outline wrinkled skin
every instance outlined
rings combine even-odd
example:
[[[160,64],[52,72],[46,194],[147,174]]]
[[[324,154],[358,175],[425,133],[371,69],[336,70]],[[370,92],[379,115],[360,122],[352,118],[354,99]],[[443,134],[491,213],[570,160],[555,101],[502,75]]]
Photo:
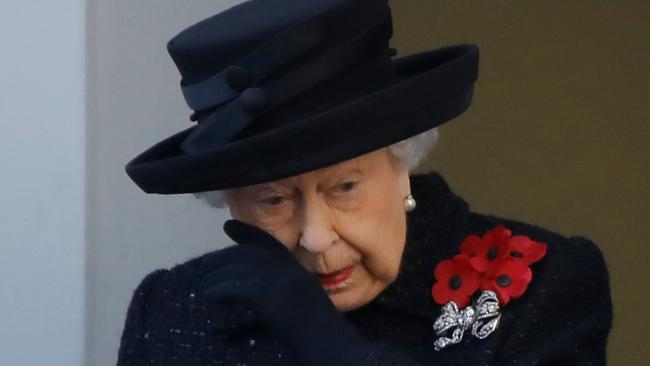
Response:
[[[355,309],[371,301],[396,278],[405,244],[406,230],[406,216],[404,210],[404,199],[410,192],[408,171],[397,168],[390,151],[384,148],[341,163],[295,176],[275,181],[226,191],[226,196],[232,217],[261,228],[272,235],[289,249],[305,269],[316,274],[331,273],[352,266],[353,271],[350,277],[335,288],[324,286],[331,300],[339,310],[344,311]]]

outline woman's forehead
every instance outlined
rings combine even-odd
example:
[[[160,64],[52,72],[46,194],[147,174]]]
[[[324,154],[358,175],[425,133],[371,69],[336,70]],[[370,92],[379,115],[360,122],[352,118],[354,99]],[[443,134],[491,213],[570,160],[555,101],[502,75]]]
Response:
[[[266,185],[271,186],[279,185],[280,186],[294,186],[304,184],[310,182],[315,182],[325,180],[341,174],[354,173],[354,172],[362,174],[368,166],[364,163],[364,159],[356,158],[347,161],[301,174],[274,181],[260,184],[262,186]]]
[[[247,187],[253,189],[258,189],[268,187],[298,186],[303,184],[323,181],[332,178],[337,178],[341,175],[352,174],[358,174],[363,175],[377,163],[381,157],[383,151],[379,150],[374,152],[357,157],[329,166],[297,175],[273,181],[262,183]]]

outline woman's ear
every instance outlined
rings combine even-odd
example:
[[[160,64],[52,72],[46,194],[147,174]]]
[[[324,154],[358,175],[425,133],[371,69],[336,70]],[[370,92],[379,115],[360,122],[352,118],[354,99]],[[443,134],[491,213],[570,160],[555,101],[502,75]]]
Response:
[[[407,169],[399,169],[398,171],[397,169],[398,179],[398,187],[400,191],[402,197],[405,198],[410,194],[411,194],[410,179],[409,172]]]

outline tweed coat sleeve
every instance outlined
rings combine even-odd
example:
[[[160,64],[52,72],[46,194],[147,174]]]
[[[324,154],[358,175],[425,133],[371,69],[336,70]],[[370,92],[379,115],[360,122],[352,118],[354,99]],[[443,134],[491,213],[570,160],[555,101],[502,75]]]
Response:
[[[145,323],[147,309],[148,299],[154,284],[168,271],[164,269],[159,269],[150,273],[142,280],[133,293],[128,310],[122,334],[121,342],[118,355],[118,366],[142,365],[143,359],[147,359],[148,350],[147,345],[146,338],[148,338],[147,327]]]
[[[245,307],[230,307],[228,311],[221,313],[222,308],[205,307],[194,294],[196,274],[200,272],[194,264],[201,262],[196,260],[170,269],[160,269],[148,274],[140,283],[134,291],[129,305],[119,348],[117,366],[130,366],[150,364],[180,365],[187,366],[211,364],[222,365],[264,364],[269,365],[303,365],[302,361],[296,358],[292,351],[286,348],[266,332],[257,330],[254,319],[242,319],[248,315]],[[343,359],[344,364],[367,365],[420,366],[405,354],[391,348],[389,344],[379,344],[358,339],[360,348],[340,350],[339,359]],[[236,328],[230,329],[224,324],[232,321],[241,324]],[[254,341],[260,342],[253,347]]]

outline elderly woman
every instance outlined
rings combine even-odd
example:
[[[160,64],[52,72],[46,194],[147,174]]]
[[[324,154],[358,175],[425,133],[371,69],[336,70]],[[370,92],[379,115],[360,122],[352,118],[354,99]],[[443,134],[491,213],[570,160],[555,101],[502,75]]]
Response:
[[[237,244],[148,275],[133,293],[122,337],[118,365],[557,365],[603,364],[612,315],[607,269],[595,244],[582,237],[566,237],[522,222],[473,213],[437,173],[409,174],[438,139],[436,127],[462,113],[469,106],[478,68],[478,48],[473,45],[457,45],[400,58],[387,46],[393,30],[386,0],[262,0],[246,2],[189,27],[169,42],[168,49],[182,76],[182,90],[197,125],[168,138],[138,156],[127,165],[127,173],[145,192],[164,194],[192,193],[216,207],[228,206],[233,219],[226,222],[223,229]]]

